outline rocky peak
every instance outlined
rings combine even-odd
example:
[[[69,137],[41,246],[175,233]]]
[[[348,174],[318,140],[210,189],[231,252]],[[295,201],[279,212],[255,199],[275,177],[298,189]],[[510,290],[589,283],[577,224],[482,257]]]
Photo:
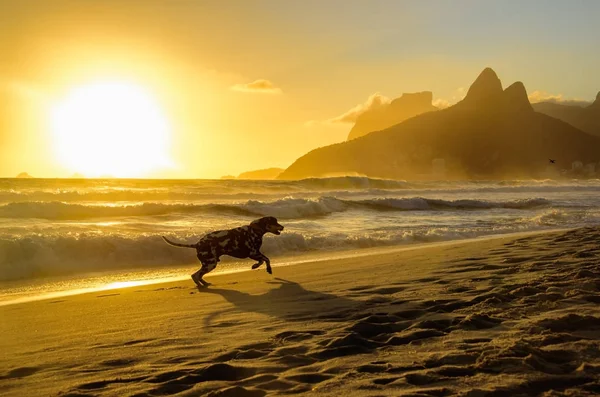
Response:
[[[424,92],[408,93],[404,93],[398,98],[392,100],[391,104],[392,108],[403,106],[420,106],[426,108],[432,106],[433,96],[432,92],[428,91],[422,91]]]
[[[349,133],[348,140],[354,139],[374,131],[378,131],[399,123],[407,119],[426,112],[439,110],[438,108],[432,105],[433,95],[431,91],[424,91],[413,93],[405,93],[401,96],[395,99],[389,104],[384,104],[378,107],[372,108],[358,117],[356,122]]]
[[[479,102],[500,97],[502,95],[503,91],[501,82],[496,73],[490,68],[485,68],[470,87],[464,100],[467,102]]]
[[[600,110],[600,92],[598,92],[598,93],[595,100],[589,107],[589,108],[597,110]]]
[[[509,86],[504,92],[504,104],[508,109],[515,110],[527,110],[532,111],[533,109],[529,101],[528,97],[527,92],[522,82],[518,81]]]

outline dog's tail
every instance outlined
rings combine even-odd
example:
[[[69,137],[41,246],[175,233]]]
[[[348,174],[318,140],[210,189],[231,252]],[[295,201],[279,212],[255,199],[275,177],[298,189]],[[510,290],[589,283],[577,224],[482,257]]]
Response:
[[[162,236],[163,239],[169,244],[173,246],[187,248],[196,248],[196,245],[192,244],[183,244],[174,242],[167,239],[166,237]]]

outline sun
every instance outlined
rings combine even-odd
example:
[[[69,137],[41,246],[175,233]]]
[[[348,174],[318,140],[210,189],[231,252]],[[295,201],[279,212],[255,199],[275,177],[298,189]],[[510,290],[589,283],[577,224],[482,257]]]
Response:
[[[169,155],[171,129],[167,118],[153,96],[140,86],[128,82],[114,81],[103,81],[88,84],[75,88],[51,108],[50,119],[55,154],[59,163],[71,172],[77,172],[89,177],[108,175],[116,177],[143,177],[154,171],[172,167],[173,163]]]

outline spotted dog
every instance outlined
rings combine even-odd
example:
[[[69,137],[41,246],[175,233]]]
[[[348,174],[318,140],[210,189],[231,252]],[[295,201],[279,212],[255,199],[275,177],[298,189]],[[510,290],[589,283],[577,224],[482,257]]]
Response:
[[[169,244],[177,247],[192,248],[196,249],[197,257],[202,265],[200,269],[191,276],[191,277],[198,287],[211,285],[203,279],[203,276],[213,270],[217,265],[222,255],[226,255],[238,258],[249,258],[259,261],[252,266],[252,269],[256,269],[266,262],[266,271],[270,274],[272,274],[269,258],[260,252],[263,236],[267,233],[280,234],[284,227],[278,223],[277,219],[273,217],[263,217],[252,222],[248,225],[228,230],[211,232],[203,237],[195,244],[184,244],[173,242],[163,236],[163,239]]]

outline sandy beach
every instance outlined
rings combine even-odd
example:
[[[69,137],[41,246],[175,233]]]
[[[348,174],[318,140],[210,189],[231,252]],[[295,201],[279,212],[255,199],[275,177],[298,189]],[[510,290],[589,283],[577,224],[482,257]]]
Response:
[[[600,228],[585,228],[567,231],[462,242],[277,268],[277,258],[273,258],[273,277],[261,270],[205,277],[214,285],[199,291],[188,281],[120,289],[0,307],[1,360],[0,365],[0,393],[4,396],[160,396],[164,395],[255,396],[307,393],[312,395],[425,396],[516,396],[521,395],[566,396],[597,395],[600,391],[600,260]]]

